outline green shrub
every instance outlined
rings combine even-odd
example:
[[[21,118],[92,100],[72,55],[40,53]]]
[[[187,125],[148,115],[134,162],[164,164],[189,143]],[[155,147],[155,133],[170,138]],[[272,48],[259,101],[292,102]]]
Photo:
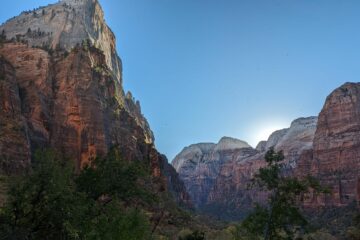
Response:
[[[205,240],[205,236],[204,232],[201,232],[197,230],[191,233],[189,233],[184,236],[180,236],[179,239],[180,240]]]

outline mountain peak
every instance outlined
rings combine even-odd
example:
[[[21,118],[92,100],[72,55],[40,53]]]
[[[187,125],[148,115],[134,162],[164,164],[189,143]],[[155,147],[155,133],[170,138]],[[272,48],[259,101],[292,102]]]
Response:
[[[96,0],[60,0],[60,3],[65,4],[63,3],[68,4],[72,6],[81,6],[89,4],[89,5],[92,4],[98,4],[98,1]]]
[[[215,148],[215,151],[230,150],[245,148],[251,148],[251,147],[247,142],[234,138],[228,137],[224,136],[226,137],[222,137],[218,143]]]
[[[61,0],[60,2],[43,7],[30,11],[23,11],[20,15],[9,20],[0,27],[0,32],[5,31],[7,39],[13,39],[25,43],[29,46],[46,49],[55,49],[59,48],[69,51],[78,45],[89,42],[94,46],[102,51],[105,56],[106,64],[112,71],[114,77],[121,83],[121,78],[122,66],[121,61],[116,52],[115,37],[113,33],[105,22],[103,10],[97,0]]]

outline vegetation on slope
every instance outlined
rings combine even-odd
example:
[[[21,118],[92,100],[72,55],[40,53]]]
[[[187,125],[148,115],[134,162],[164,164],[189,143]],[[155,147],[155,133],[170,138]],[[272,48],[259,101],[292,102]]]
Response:
[[[299,208],[299,200],[302,195],[312,189],[316,191],[321,191],[319,182],[314,179],[309,177],[301,181],[295,177],[284,176],[283,166],[282,162],[284,158],[282,151],[276,152],[272,147],[265,155],[267,166],[259,170],[254,179],[254,185],[255,185],[267,191],[269,195],[267,205],[263,206],[257,205],[255,209],[242,223],[235,233],[237,239],[261,239],[268,240],[293,239],[300,234],[307,224],[307,221]]]
[[[0,226],[1,239],[130,239],[146,239],[149,235],[149,224],[142,210],[127,206],[123,199],[137,198],[144,201],[148,201],[148,195],[138,187],[138,180],[141,175],[138,171],[139,167],[136,163],[127,163],[112,156],[102,159],[97,159],[92,167],[88,167],[78,175],[74,174],[73,167],[69,165],[69,161],[64,161],[51,151],[46,151],[37,154],[32,173],[27,174],[13,183],[10,189],[7,203],[1,210]],[[127,191],[123,189],[132,189]]]
[[[310,178],[303,180],[281,175],[282,153],[271,150],[266,154],[267,167],[261,169],[255,178],[255,184],[270,192],[268,206],[258,206],[241,224],[228,224],[215,221],[203,216],[191,214],[180,209],[167,192],[157,192],[155,184],[145,163],[123,161],[115,149],[106,158],[97,158],[77,174],[69,160],[60,158],[54,151],[43,151],[36,154],[32,171],[20,177],[11,177],[6,201],[0,210],[0,239],[108,239],[139,240],[154,239],[197,240],[280,239],[302,239],[306,240],[319,239],[360,239],[360,215],[356,213],[356,206],[348,210],[341,209],[327,210],[309,219],[309,226],[298,203],[299,197],[310,188],[321,190],[317,182]],[[343,212],[349,213],[340,217]],[[303,234],[308,231],[312,233]]]

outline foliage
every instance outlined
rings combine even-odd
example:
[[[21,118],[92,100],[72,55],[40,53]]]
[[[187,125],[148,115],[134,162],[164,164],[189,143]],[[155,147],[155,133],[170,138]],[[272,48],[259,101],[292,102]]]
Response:
[[[92,45],[91,40],[89,39],[84,39],[82,42],[82,44],[83,50],[88,51],[89,49]]]
[[[84,194],[74,192],[74,186],[71,181],[71,173],[70,168],[59,161],[53,153],[49,152],[45,152],[42,154],[37,154],[36,161],[36,165],[34,168],[34,173],[20,179],[10,188],[8,204],[1,210],[1,234],[16,239],[60,239],[72,235],[77,235],[80,229],[78,225],[81,219],[81,210],[86,207]]]
[[[267,163],[267,167],[261,168],[254,178],[254,184],[262,189],[266,190],[269,194],[267,207],[257,205],[255,209],[242,223],[235,233],[239,235],[237,239],[263,239],[267,240],[274,239],[293,239],[298,230],[304,227],[308,223],[300,211],[297,203],[302,195],[312,189],[315,191],[323,191],[320,186],[318,181],[310,177],[303,180],[284,175],[283,170],[284,166],[281,162],[285,159],[282,151],[277,152],[272,148],[265,154],[265,159]]]
[[[310,221],[307,227],[308,231],[315,232],[315,233],[319,232],[323,233],[325,232],[330,234],[338,239],[352,239],[349,234],[356,233],[356,229],[360,229],[360,226],[357,226],[357,220],[356,216],[360,214],[360,210],[358,207],[358,203],[354,202],[346,206],[338,207],[340,206],[332,207],[328,207],[313,209],[305,211],[307,219]]]
[[[146,191],[145,187],[138,182],[139,179],[146,178],[148,172],[145,166],[138,162],[132,162],[120,161],[119,152],[113,149],[105,159],[97,158],[89,165],[85,166],[76,181],[79,191],[84,192],[91,198],[95,200],[99,199],[102,196],[109,195],[125,202],[134,202],[135,200],[141,200],[148,202],[155,200],[155,196]]]
[[[201,232],[197,230],[193,232],[185,235],[186,236],[181,236],[180,235],[179,240],[205,240],[205,236],[204,232]]]
[[[356,212],[358,213],[354,216],[353,222],[353,226],[349,227],[346,232],[348,239],[355,240],[356,240],[360,239],[360,212]]]
[[[97,73],[101,73],[99,74],[103,73],[104,70],[102,66],[98,65],[94,67],[94,71]]]
[[[145,239],[149,236],[149,225],[145,217],[140,210],[124,206],[122,199],[131,198],[138,196],[137,190],[119,193],[125,189],[131,189],[138,177],[138,173],[130,163],[122,165],[123,161],[113,156],[105,159],[96,161],[96,168],[87,168],[78,176],[74,174],[73,167],[66,161],[60,158],[53,151],[45,151],[36,153],[33,172],[21,177],[11,186],[7,203],[0,211],[0,239],[122,239],[126,240]],[[94,184],[94,190],[92,190],[91,184]],[[102,180],[96,181],[99,176]]]
[[[6,42],[7,38],[6,35],[5,30],[2,30],[1,34],[0,35],[0,48],[4,46],[2,45]]]
[[[329,233],[323,230],[320,230],[315,232],[307,234],[301,239],[306,240],[337,240],[337,238],[333,236]]]

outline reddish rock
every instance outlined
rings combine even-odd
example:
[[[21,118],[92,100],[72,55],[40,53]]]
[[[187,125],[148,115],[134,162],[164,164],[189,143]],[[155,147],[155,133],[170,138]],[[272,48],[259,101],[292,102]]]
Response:
[[[36,10],[30,13],[26,12],[6,22],[0,29],[6,32],[8,40],[0,45],[0,170],[9,174],[22,172],[30,167],[33,154],[37,149],[54,148],[65,157],[75,161],[78,170],[96,156],[104,156],[113,147],[118,148],[122,157],[129,161],[144,161],[150,165],[154,179],[158,180],[159,191],[172,190],[177,200],[188,204],[189,200],[184,187],[172,168],[156,150],[154,146],[154,137],[147,121],[141,112],[140,103],[134,99],[130,92],[125,96],[122,85],[121,62],[115,50],[115,37],[105,23],[100,5],[96,0],[81,0],[73,1],[63,0],[58,3]],[[33,28],[40,28],[33,33]]]
[[[217,174],[211,188],[207,198],[200,207],[204,211],[225,218],[236,219],[240,218],[250,210],[255,202],[263,203],[266,199],[266,193],[260,193],[253,189],[251,191],[247,188],[253,176],[261,167],[265,166],[264,153],[269,147],[274,146],[276,150],[283,150],[285,155],[286,172],[301,177],[311,175],[319,179],[322,185],[329,188],[332,193],[319,195],[312,193],[308,194],[304,201],[304,205],[311,208],[322,206],[344,206],[355,202],[360,202],[360,83],[346,83],[332,93],[327,99],[318,119],[314,117],[299,119],[293,122],[290,128],[277,131],[272,134],[267,142],[261,142],[256,149],[261,153],[245,157],[235,157],[235,155],[217,165]],[[203,184],[195,179],[202,179],[204,175],[195,168],[186,167],[186,175],[180,174],[187,186]],[[192,155],[186,156],[189,160],[193,159]],[[201,162],[207,162],[205,158],[201,158]],[[181,161],[186,163],[186,158]],[[192,172],[199,174],[194,176]]]
[[[248,145],[241,141],[237,144],[220,144],[222,141],[218,144],[195,144],[186,148],[176,157],[172,163],[185,185],[197,208],[207,213],[227,219],[239,219],[246,215],[253,207],[255,203],[265,203],[267,197],[267,193],[256,189],[250,189],[251,183],[255,173],[262,167],[267,166],[264,159],[265,153],[270,147],[275,147],[276,150],[283,150],[285,157],[285,163],[287,174],[293,174],[305,152],[311,151],[314,136],[316,131],[317,117],[310,117],[308,118],[300,118],[292,122],[290,128],[285,129],[274,132],[269,138],[267,142],[262,142],[257,148],[257,150],[253,149]],[[231,145],[236,146],[231,149]]]
[[[317,128],[314,140],[313,158],[310,164],[305,164],[304,169],[298,169],[303,172],[309,172],[320,179],[322,184],[330,187],[331,194],[319,197],[314,197],[313,202],[309,205],[332,205],[339,206],[348,204],[354,201],[360,201],[359,195],[360,195],[359,187],[360,181],[360,83],[347,83],[342,86],[331,93],[326,100],[325,104],[320,114]]]
[[[27,124],[24,117],[21,114],[22,108],[18,85],[16,82],[15,69],[7,61],[0,57],[0,168],[1,172],[7,174],[24,170],[29,166],[31,154],[29,138],[27,132]]]
[[[222,166],[229,161],[236,158],[242,158],[256,154],[258,152],[251,148],[247,143],[237,139],[227,137],[223,137],[217,144],[209,143],[194,144],[183,149],[175,158],[172,162],[172,164],[179,174],[180,178],[182,179],[191,198],[194,204],[197,208],[201,208],[208,203],[208,196],[211,190],[214,186],[215,181],[218,176]]]

